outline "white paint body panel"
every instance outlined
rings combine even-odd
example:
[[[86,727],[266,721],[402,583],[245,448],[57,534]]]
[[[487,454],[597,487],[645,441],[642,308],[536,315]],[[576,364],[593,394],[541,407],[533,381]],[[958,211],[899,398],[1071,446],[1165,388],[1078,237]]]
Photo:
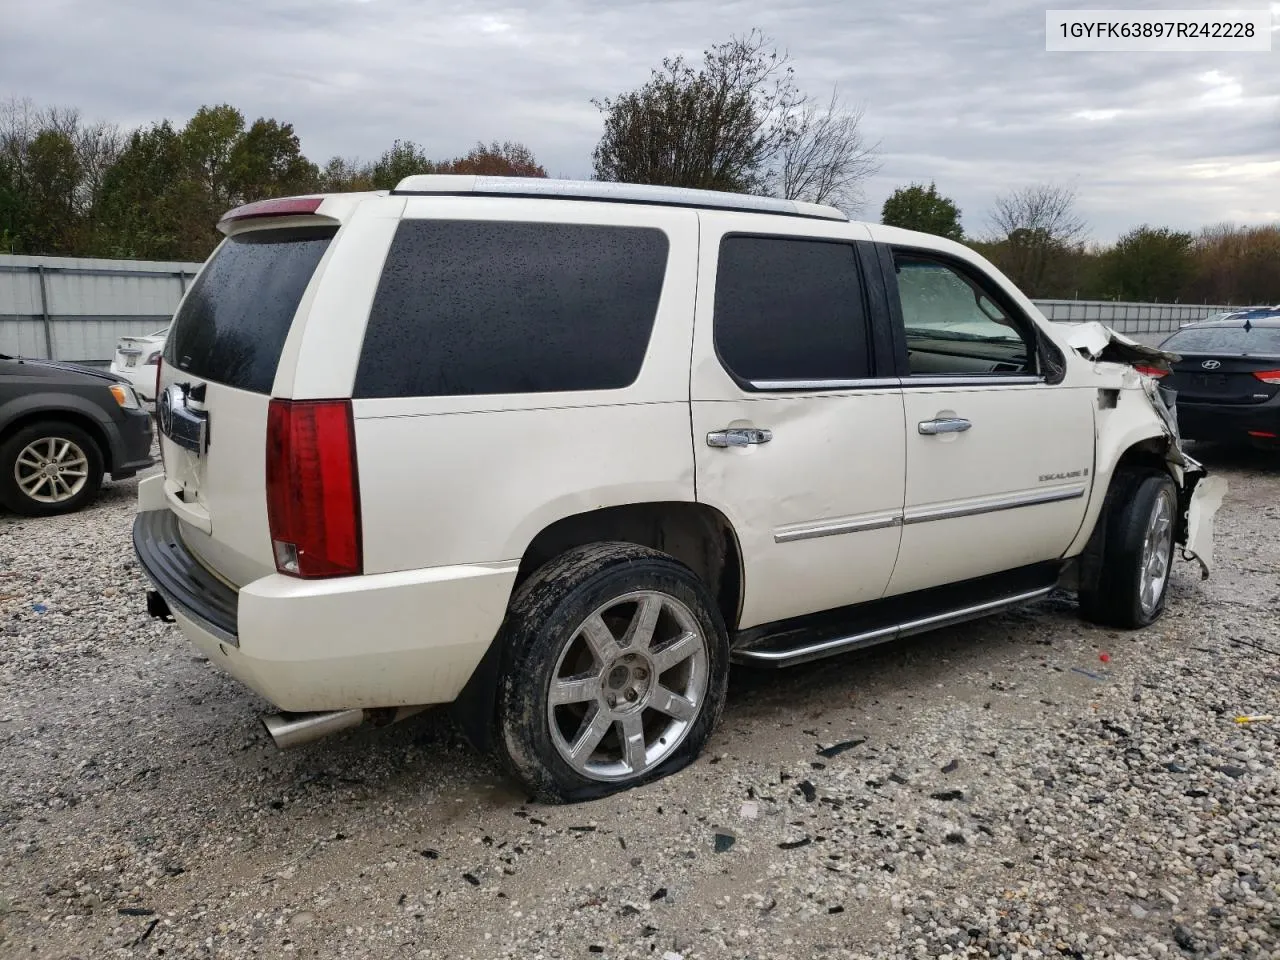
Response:
[[[604,507],[642,502],[694,500],[694,475],[688,435],[688,406],[681,402],[429,415],[370,416],[371,402],[357,401],[356,437],[361,456],[361,489],[366,571],[376,573],[496,559],[518,561],[539,531],[560,519]],[[607,437],[620,441],[604,447]]]
[[[238,622],[239,648],[230,647],[175,611],[181,630],[218,666],[283,710],[303,711],[442,703],[456,699],[500,625],[517,571],[517,564],[488,564],[428,569],[404,573],[307,582],[271,573],[240,590]]]
[[[720,239],[734,232],[861,240],[869,236],[862,225],[762,220],[752,215],[703,213],[701,262],[691,381],[694,454],[697,463],[698,499],[726,515],[737,533],[742,554],[744,589],[740,622],[742,628],[881,597],[892,573],[901,531],[898,525],[818,536],[804,536],[831,526],[869,524],[900,513],[903,500],[904,439],[902,395],[900,389],[842,390],[785,394],[744,390],[726,373],[715,352],[712,320]],[[740,427],[768,428],[774,436],[768,443],[738,448],[712,448],[705,443],[708,432]]]
[[[905,389],[907,478],[901,550],[888,593],[899,594],[1060,558],[1074,540],[1087,508],[1094,464],[1093,411],[1096,394],[1090,390],[1043,384]],[[919,434],[918,423],[946,417],[964,418],[973,424],[966,432],[931,435]],[[999,510],[994,506],[1041,496],[1073,494],[1075,498]],[[930,515],[985,508],[989,512],[925,520]],[[1072,473],[1078,476],[1048,480],[1041,478]]]

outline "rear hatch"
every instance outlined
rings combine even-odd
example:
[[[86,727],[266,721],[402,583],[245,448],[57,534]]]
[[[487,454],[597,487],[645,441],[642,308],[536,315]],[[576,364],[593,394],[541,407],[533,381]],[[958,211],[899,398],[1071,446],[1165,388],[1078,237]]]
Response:
[[[221,225],[230,234],[214,253],[178,309],[164,350],[157,407],[165,474],[165,493],[171,510],[180,518],[183,541],[212,572],[235,588],[276,570],[268,519],[265,489],[267,428],[273,386],[288,336],[305,295],[339,227],[334,220],[293,211],[284,220],[253,213],[238,223],[234,210]],[[320,201],[305,201],[313,214]]]
[[[1266,402],[1280,392],[1280,326],[1234,325],[1183,329],[1165,341],[1161,348],[1182,357],[1172,365],[1172,372],[1161,380],[1161,385],[1176,390],[1178,403],[1253,404]]]

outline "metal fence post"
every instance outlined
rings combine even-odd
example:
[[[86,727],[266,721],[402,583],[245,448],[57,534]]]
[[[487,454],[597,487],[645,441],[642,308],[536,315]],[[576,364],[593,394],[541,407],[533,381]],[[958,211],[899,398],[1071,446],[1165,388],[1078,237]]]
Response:
[[[37,265],[37,270],[41,301],[42,316],[47,352],[46,359],[54,360],[53,342],[47,292],[45,271],[43,265]]]

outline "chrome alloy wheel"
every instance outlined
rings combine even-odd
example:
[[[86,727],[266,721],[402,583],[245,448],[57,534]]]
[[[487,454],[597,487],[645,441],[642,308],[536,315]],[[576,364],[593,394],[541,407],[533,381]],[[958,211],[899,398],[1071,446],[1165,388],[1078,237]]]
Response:
[[[1143,542],[1139,580],[1139,602],[1144,615],[1150,616],[1157,610],[1169,575],[1173,549],[1173,521],[1175,509],[1172,492],[1165,488],[1159,494],[1151,512]]]
[[[563,650],[553,672],[546,700],[546,712],[553,742],[561,757],[579,774],[598,781],[622,781],[635,778],[673,754],[702,710],[708,689],[709,657],[707,638],[692,612],[681,601],[658,591],[639,591],[620,596],[597,609],[581,624]]]
[[[18,487],[26,496],[40,503],[55,504],[66,502],[76,496],[87,484],[89,473],[89,463],[85,452],[72,440],[56,437],[43,437],[29,444],[19,453],[14,465],[14,476]]]

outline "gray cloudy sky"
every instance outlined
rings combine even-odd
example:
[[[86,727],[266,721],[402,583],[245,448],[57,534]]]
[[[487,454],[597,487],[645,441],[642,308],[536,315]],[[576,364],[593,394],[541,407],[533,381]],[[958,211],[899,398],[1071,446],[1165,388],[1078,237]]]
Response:
[[[993,196],[1006,189],[1045,180],[1073,185],[1095,238],[1107,241],[1141,221],[1190,228],[1218,221],[1280,221],[1280,32],[1271,53],[1097,54],[1045,53],[1045,8],[1164,8],[1174,3],[1119,0],[1072,3],[814,0],[527,0],[523,3],[401,0],[6,0],[0,36],[0,97],[29,96],[39,104],[79,106],[87,117],[134,125],[166,117],[183,123],[200,104],[230,101],[251,119],[263,114],[294,123],[308,157],[322,164],[332,154],[373,158],[398,137],[420,141],[434,156],[458,155],[479,139],[513,139],[527,143],[552,175],[587,177],[601,119],[588,101],[640,85],[665,54],[698,52],[709,44],[758,26],[791,52],[802,88],[823,94],[835,83],[849,100],[865,104],[865,127],[872,140],[881,140],[883,168],[868,190],[862,216],[876,220],[884,197],[898,184],[932,179],[961,205],[966,230],[981,234]],[[1269,0],[1196,0],[1198,8],[1262,7]],[[1279,27],[1280,3],[1271,3]]]

